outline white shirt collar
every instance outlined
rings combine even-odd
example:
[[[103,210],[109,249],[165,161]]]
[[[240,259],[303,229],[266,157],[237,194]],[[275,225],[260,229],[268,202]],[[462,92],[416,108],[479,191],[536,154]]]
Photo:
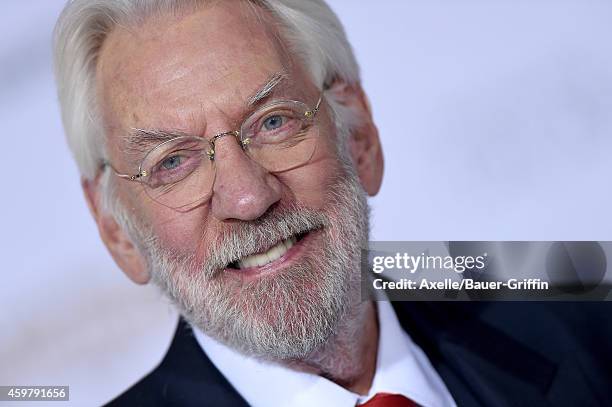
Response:
[[[443,407],[456,405],[443,382],[421,349],[415,344],[401,327],[391,304],[386,301],[375,302],[378,306],[378,317],[380,330],[376,370],[371,389],[367,396],[361,396],[348,390],[321,376],[296,371],[280,365],[261,361],[241,354],[202,333],[199,329],[193,327],[196,339],[212,362],[247,402],[254,407],[270,407],[283,406],[306,407],[316,406],[353,407],[358,403],[363,403],[379,392],[402,394],[424,407]]]

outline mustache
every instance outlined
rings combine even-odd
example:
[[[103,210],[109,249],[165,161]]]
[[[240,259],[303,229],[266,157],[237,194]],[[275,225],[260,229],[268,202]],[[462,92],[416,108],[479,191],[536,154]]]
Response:
[[[278,203],[272,207],[262,216],[252,221],[236,221],[226,224],[207,245],[204,255],[205,262],[201,271],[207,279],[213,278],[231,263],[239,260],[244,257],[257,253],[264,252],[279,242],[294,236],[300,235],[330,226],[331,222],[328,216],[321,212],[293,202],[291,203]]]

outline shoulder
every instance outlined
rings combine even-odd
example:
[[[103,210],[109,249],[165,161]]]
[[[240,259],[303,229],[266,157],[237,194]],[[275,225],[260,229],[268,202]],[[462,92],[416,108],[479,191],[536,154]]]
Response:
[[[447,343],[451,342],[477,355],[486,355],[487,360],[502,359],[508,363],[517,358],[536,358],[551,366],[558,366],[568,359],[573,359],[588,377],[612,378],[612,348],[608,345],[612,334],[612,302],[599,301],[585,302],[495,302],[474,301],[470,302],[397,302],[393,304],[404,329],[423,347],[435,354]]]
[[[518,405],[584,405],[611,405],[612,391],[609,384],[612,379],[612,348],[608,345],[612,332],[612,302],[474,302],[397,302],[393,304],[401,324],[411,337],[425,352],[435,368],[440,372],[458,401],[465,394],[476,394],[490,401],[484,405],[512,399]],[[460,379],[469,376],[469,384]]]
[[[166,355],[162,361],[154,370],[112,401],[107,404],[107,406],[235,406],[246,406],[244,399],[235,391],[231,385],[210,361],[193,336],[190,326],[181,317],[174,338]]]
[[[599,301],[585,302],[551,302],[512,302],[487,304],[478,315],[480,319],[514,336],[534,341],[542,347],[558,347],[568,350],[575,350],[581,348],[590,352],[611,352],[611,348],[607,346],[598,347],[607,343],[612,335],[612,302]]]
[[[574,350],[578,347],[583,347],[591,352],[602,351],[612,353],[612,348],[606,346],[600,350],[597,345],[606,345],[612,335],[612,302],[601,301],[581,302],[503,302],[474,301],[470,302],[397,302],[393,303],[396,312],[405,329],[437,335],[451,334],[467,337],[477,337],[487,330],[492,329],[532,346],[547,348],[556,347]]]

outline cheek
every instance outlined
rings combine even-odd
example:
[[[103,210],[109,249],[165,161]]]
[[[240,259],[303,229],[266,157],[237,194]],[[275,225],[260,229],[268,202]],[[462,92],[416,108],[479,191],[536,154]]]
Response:
[[[142,193],[140,197],[139,202],[135,204],[134,211],[138,213],[142,220],[141,224],[145,225],[157,239],[159,245],[166,250],[179,255],[190,255],[198,252],[205,236],[206,226],[204,220],[207,217],[202,213],[204,209],[196,209],[190,212],[182,213],[165,207],[150,200],[146,194]]]
[[[207,239],[207,228],[201,216],[196,216],[199,211],[194,211],[197,213],[191,214],[179,214],[165,221],[158,222],[157,227],[157,235],[162,245],[168,249],[173,250],[174,253],[186,256],[196,255],[197,259],[201,257],[205,250],[205,246]]]
[[[326,143],[320,142],[314,155],[308,164],[285,173],[277,174],[278,179],[285,185],[293,197],[298,203],[303,204],[313,209],[323,209],[328,205],[327,198],[336,180],[343,175],[343,171],[336,153],[334,147]]]

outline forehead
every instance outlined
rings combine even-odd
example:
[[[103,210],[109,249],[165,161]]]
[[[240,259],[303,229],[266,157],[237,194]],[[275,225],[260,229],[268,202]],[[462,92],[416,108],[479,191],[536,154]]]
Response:
[[[97,89],[101,110],[107,133],[125,132],[128,128],[168,128],[192,134],[203,132],[206,119],[220,112],[229,117],[240,112],[234,110],[247,99],[275,73],[286,72],[291,76],[298,76],[290,59],[268,24],[241,0],[232,0],[215,3],[181,16],[162,15],[150,18],[138,26],[118,27],[107,38],[101,51],[97,68]]]

